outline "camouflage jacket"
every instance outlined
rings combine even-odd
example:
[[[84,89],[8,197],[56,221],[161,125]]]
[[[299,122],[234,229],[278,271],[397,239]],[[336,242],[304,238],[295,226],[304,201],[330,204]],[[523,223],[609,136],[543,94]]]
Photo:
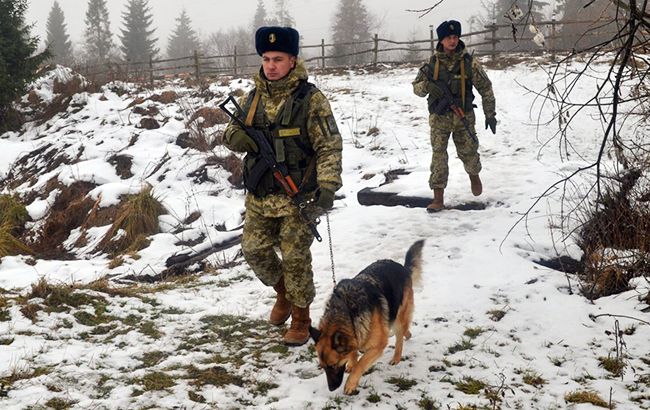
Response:
[[[318,186],[335,192],[341,187],[342,159],[342,139],[337,127],[328,101],[322,92],[316,89],[308,100],[307,123],[308,137],[316,157],[316,178]],[[299,60],[296,66],[285,78],[275,81],[266,80],[261,69],[254,79],[256,89],[261,98],[259,103],[263,108],[269,123],[275,123],[276,115],[284,103],[294,92],[302,81],[308,79],[308,74],[304,63]],[[260,198],[248,193],[245,206],[253,208],[267,217],[287,216],[295,211],[290,199],[286,194],[273,194]],[[233,150],[238,150],[229,142],[232,135],[240,128],[236,123],[230,122],[224,134],[224,145]],[[244,106],[249,97],[247,93],[240,100],[240,105]]]
[[[472,65],[471,70],[472,74],[471,83],[477,90],[481,96],[483,111],[486,118],[496,116],[496,104],[491,82],[484,70],[477,60],[472,58]],[[440,63],[440,70],[445,69],[451,72],[456,64],[462,61],[468,53],[465,48],[464,44],[461,40],[458,47],[454,53],[450,55],[444,52],[441,45],[438,45],[435,57]],[[431,83],[422,70],[433,70],[427,62],[418,72],[418,74],[412,83],[414,93],[421,97],[425,97],[429,92]]]

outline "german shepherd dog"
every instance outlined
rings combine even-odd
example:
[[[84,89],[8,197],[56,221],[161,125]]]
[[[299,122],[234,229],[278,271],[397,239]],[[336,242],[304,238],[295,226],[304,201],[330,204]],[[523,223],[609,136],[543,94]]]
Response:
[[[342,384],[344,372],[350,373],[344,388],[345,394],[354,394],[361,377],[381,356],[393,332],[396,336],[395,351],[390,364],[397,364],[401,360],[404,338],[409,339],[411,335],[409,329],[414,308],[413,284],[418,283],[421,275],[421,253],[424,241],[420,240],[414,243],[407,252],[404,266],[392,260],[379,260],[369,265],[353,278],[341,280],[335,287],[326,307],[317,329],[310,327],[310,334],[315,343],[320,367],[325,369],[329,390],[334,391]],[[358,360],[358,352],[364,353]]]

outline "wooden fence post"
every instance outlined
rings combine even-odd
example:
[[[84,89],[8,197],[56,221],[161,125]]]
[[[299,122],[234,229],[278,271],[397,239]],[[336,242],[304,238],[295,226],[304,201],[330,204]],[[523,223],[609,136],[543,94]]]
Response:
[[[153,86],[154,82],[154,78],[153,61],[153,57],[150,53],[149,60],[149,81],[151,86]]]
[[[549,47],[551,51],[552,60],[555,61],[556,57],[556,42],[555,38],[556,34],[556,23],[555,16],[553,16],[551,22],[551,38],[549,43]]]
[[[493,63],[496,62],[496,46],[497,42],[496,38],[497,28],[496,22],[491,25],[492,35],[492,53],[491,57]]]
[[[200,69],[198,51],[196,50],[194,50],[194,55],[195,71],[195,75],[198,83],[199,82],[200,84],[201,80],[201,73]]]
[[[321,39],[321,65],[323,69],[324,69],[326,65],[325,60],[325,40],[323,39]]]
[[[234,75],[236,76],[238,72],[237,50],[237,46],[234,46],[234,54],[233,52],[234,58]]]
[[[377,67],[376,66],[378,61],[378,34],[375,34],[374,37],[374,41],[373,60],[373,66]]]

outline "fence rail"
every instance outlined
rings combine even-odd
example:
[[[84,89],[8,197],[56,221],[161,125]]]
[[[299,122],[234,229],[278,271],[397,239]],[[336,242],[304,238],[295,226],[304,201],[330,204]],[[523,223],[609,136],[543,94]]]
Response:
[[[165,78],[171,74],[179,76],[193,76],[201,82],[204,76],[215,75],[241,75],[259,69],[259,63],[251,64],[250,59],[258,55],[254,52],[247,50],[243,53],[234,46],[232,54],[214,55],[206,56],[194,51],[192,55],[183,57],[132,62],[109,62],[93,66],[83,65],[75,68],[91,79],[145,81],[152,83],[157,79]],[[429,39],[416,39],[409,41],[398,41],[381,38],[376,34],[369,40],[353,42],[327,43],[322,38],[320,44],[302,45],[303,53],[316,49],[316,54],[303,56],[304,61],[313,67],[322,68],[330,68],[353,65],[349,63],[340,64],[343,59],[361,56],[366,56],[364,63],[376,65],[380,62],[406,61],[403,53],[417,54],[422,53],[434,54],[438,40],[431,25]],[[513,44],[513,37],[501,35],[500,30],[507,29],[512,31],[513,24],[494,24],[484,26],[484,29],[462,34],[467,48],[480,55],[488,55],[495,61],[499,55],[522,51],[514,47],[498,47],[505,43]],[[566,36],[558,35],[558,27],[580,24],[597,24],[593,21],[558,21],[552,20],[539,22],[535,25],[543,31],[546,43],[543,49],[532,44],[533,35],[527,34],[527,26],[523,24],[514,25],[516,32],[516,44],[527,49],[537,49],[551,54],[554,59],[556,53],[572,51],[559,45],[561,40],[567,40]],[[352,47],[361,49],[334,55],[331,51],[335,47]],[[595,36],[600,33],[588,30],[583,37]],[[417,58],[420,62],[426,58]],[[402,52],[401,56],[395,53]]]

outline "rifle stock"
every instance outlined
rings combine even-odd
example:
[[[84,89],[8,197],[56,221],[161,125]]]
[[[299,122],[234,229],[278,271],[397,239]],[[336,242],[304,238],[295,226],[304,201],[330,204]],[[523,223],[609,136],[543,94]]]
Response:
[[[270,168],[274,177],[282,187],[297,208],[299,214],[310,230],[312,234],[318,242],[322,242],[322,238],[318,232],[316,226],[317,222],[310,218],[307,214],[306,209],[308,202],[303,199],[298,188],[284,165],[277,162],[273,148],[263,132],[248,126],[237,116],[227,108],[228,103],[233,105],[239,114],[245,114],[242,109],[232,95],[231,95],[219,105],[220,109],[225,113],[257,144],[259,153],[267,168]]]

